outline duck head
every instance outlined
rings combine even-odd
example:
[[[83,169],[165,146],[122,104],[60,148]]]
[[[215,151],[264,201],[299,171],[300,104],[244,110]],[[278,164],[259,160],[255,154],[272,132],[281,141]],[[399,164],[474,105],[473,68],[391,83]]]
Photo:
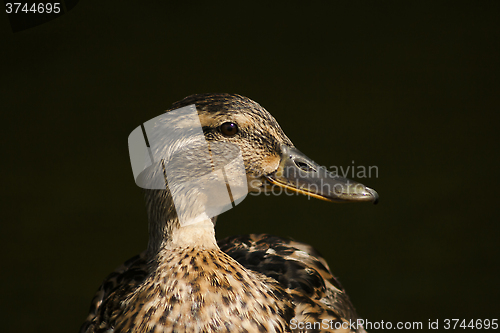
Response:
[[[174,108],[195,104],[199,115],[205,138],[209,142],[226,142],[238,146],[241,150],[248,182],[249,191],[257,192],[268,191],[274,186],[280,186],[292,191],[328,201],[337,202],[360,202],[365,201],[377,203],[378,195],[375,191],[359,183],[339,176],[329,172],[297,149],[283,131],[273,116],[257,103],[243,96],[232,94],[200,94],[190,96],[174,104]]]
[[[195,104],[204,138],[210,146],[214,144],[226,144],[238,147],[243,161],[247,181],[248,191],[257,192],[270,191],[275,185],[288,190],[332,202],[378,202],[378,194],[373,190],[359,183],[338,176],[329,172],[297,149],[283,131],[273,116],[257,103],[245,97],[234,94],[200,94],[187,97],[173,104],[172,110]],[[146,190],[146,200],[150,223],[150,243],[159,243],[163,240],[172,238],[172,231],[180,227],[171,197],[172,185],[169,181],[170,190]],[[190,159],[184,152],[177,168],[180,179],[189,175],[183,174],[183,167]],[[167,146],[181,150],[184,144],[192,144],[193,140],[185,139],[180,142],[171,143]]]

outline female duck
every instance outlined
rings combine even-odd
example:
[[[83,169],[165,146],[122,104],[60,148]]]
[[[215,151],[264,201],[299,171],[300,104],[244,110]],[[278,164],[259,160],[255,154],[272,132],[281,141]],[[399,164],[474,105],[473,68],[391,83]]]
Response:
[[[89,315],[81,329],[81,333],[106,332],[142,332],[146,333],[185,332],[364,332],[363,328],[342,324],[358,318],[344,290],[332,275],[325,260],[309,245],[263,234],[232,237],[216,242],[214,227],[216,217],[201,219],[186,225],[181,222],[172,195],[175,181],[168,184],[170,189],[147,189],[145,194],[149,223],[149,241],[147,250],[126,262],[106,279],[93,299]],[[262,191],[278,186],[329,201],[377,201],[378,196],[375,191],[355,182],[328,174],[315,163],[297,150],[271,115],[257,103],[243,96],[228,94],[204,94],[190,96],[173,105],[173,109],[195,104],[205,138],[209,144],[225,143],[239,146],[250,191]],[[169,149],[180,149],[191,140],[187,138],[171,144]],[[193,204],[193,198],[186,195],[182,198],[184,203]],[[177,168],[181,176],[186,177],[184,168]]]

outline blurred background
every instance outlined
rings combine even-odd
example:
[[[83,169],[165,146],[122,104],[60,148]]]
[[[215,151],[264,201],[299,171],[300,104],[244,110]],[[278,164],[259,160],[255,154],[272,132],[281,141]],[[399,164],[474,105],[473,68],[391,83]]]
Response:
[[[14,33],[5,14],[1,16],[1,60],[2,174],[0,241],[2,245],[1,304],[2,332],[76,332],[87,314],[91,299],[103,279],[122,262],[145,249],[147,241],[147,220],[142,190],[134,184],[126,138],[135,127],[167,110],[173,102],[193,93],[226,92],[242,94],[258,102],[274,115],[299,150],[326,166],[378,166],[378,177],[357,179],[380,193],[380,205],[360,204],[337,205],[301,196],[249,196],[243,203],[218,218],[217,238],[246,233],[270,233],[310,243],[324,255],[350,295],[360,315],[371,321],[422,321],[427,328],[428,319],[494,319],[500,314],[498,278],[499,269],[498,166],[498,130],[500,55],[500,1],[360,1],[268,3],[89,1],[80,2],[69,12],[47,23]]]

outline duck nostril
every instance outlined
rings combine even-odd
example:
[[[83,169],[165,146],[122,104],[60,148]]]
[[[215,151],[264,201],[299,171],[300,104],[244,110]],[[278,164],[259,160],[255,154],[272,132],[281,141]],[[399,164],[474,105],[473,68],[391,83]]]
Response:
[[[295,165],[302,170],[308,172],[316,171],[315,169],[308,164],[307,163],[294,160]]]

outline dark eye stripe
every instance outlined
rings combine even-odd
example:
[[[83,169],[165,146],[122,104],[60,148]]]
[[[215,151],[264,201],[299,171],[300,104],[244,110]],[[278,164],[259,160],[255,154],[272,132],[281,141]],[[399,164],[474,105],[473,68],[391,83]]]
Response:
[[[214,131],[214,128],[209,126],[204,126],[203,125],[202,130],[205,134],[210,132]]]

